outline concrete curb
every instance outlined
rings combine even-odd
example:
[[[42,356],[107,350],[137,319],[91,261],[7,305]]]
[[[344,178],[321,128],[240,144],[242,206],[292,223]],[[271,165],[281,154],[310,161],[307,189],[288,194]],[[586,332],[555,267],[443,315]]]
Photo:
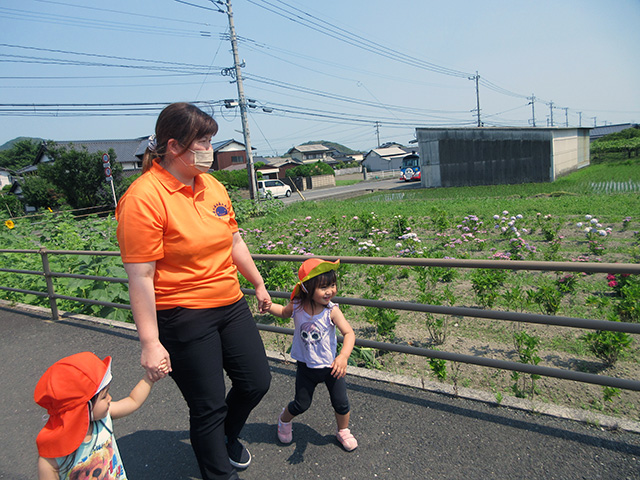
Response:
[[[347,372],[351,375],[381,382],[405,386],[432,392],[486,403],[494,405],[547,415],[553,417],[572,420],[597,426],[603,429],[622,430],[640,434],[640,423],[629,419],[609,416],[593,412],[508,396],[503,396],[499,403],[492,393],[461,387],[456,390],[453,386],[422,378],[411,377],[356,367],[349,366]],[[79,320],[135,332],[136,328],[134,324],[67,312],[59,311],[60,318]],[[0,306],[35,313],[49,317],[52,311],[48,308],[0,300]],[[285,363],[296,363],[289,355],[273,351],[267,351],[267,355],[270,360]]]

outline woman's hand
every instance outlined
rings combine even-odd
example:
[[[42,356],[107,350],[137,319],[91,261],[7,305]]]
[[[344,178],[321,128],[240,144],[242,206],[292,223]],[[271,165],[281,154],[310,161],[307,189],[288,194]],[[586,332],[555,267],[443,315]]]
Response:
[[[155,382],[165,377],[168,373],[172,371],[169,353],[159,341],[151,344],[142,346],[141,361],[141,365],[146,371],[149,378],[154,382]]]
[[[271,298],[264,284],[256,287],[256,297],[258,301],[258,308],[260,313],[266,313],[271,307],[272,303]]]

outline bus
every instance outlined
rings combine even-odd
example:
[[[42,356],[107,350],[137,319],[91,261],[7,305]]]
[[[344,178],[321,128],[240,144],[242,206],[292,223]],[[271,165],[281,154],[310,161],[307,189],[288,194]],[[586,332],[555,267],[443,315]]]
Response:
[[[409,181],[414,181],[412,180],[421,181],[421,173],[419,160],[419,156],[415,152],[404,157],[402,161],[400,180]]]

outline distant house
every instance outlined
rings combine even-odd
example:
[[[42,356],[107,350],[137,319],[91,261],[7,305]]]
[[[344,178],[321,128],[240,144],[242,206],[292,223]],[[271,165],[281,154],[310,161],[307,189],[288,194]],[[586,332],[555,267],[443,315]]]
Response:
[[[214,161],[212,166],[212,170],[234,170],[240,168],[246,168],[247,159],[246,156],[246,148],[244,144],[233,139],[216,142],[212,144],[214,152]]]
[[[370,172],[377,171],[399,170],[402,164],[402,159],[409,154],[413,154],[417,153],[417,148],[411,149],[394,144],[382,147],[372,150],[365,155],[362,165]]]
[[[287,152],[293,159],[305,164],[314,163],[320,161],[327,162],[330,149],[320,144],[312,144],[310,145],[300,145],[292,148]]]
[[[253,162],[264,162],[266,166],[258,168],[255,170],[261,172],[264,178],[281,179],[286,177],[286,171],[303,164],[302,162],[291,158],[283,157],[256,157]]]
[[[7,169],[0,167],[0,189],[7,185],[11,185],[13,182],[11,173]]]
[[[140,137],[135,139],[97,140],[63,141],[55,142],[56,146],[72,147],[77,150],[86,148],[89,153],[103,152],[106,153],[112,148],[116,155],[116,162],[122,166],[124,176],[127,177],[141,172],[142,166],[142,156],[148,142],[148,137]],[[46,142],[43,142],[42,146],[31,165],[16,172],[22,175],[32,173],[36,171],[40,163],[46,163],[51,161],[47,148]]]

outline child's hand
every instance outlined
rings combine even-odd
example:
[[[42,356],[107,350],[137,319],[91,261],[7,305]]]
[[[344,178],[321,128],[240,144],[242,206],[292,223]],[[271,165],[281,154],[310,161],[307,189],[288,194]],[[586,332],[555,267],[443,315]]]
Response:
[[[165,375],[166,376],[169,372],[170,371],[169,368],[168,363],[166,359],[163,359],[161,363],[158,368],[161,374]]]
[[[341,378],[346,375],[347,369],[348,359],[343,357],[342,355],[338,355],[332,364],[331,369],[332,367],[331,374],[337,379]]]
[[[158,371],[159,379],[161,379],[168,375],[170,371],[167,360],[165,359],[164,358],[158,368]],[[155,380],[149,376],[148,371],[147,373],[147,378],[153,382],[157,381]]]

